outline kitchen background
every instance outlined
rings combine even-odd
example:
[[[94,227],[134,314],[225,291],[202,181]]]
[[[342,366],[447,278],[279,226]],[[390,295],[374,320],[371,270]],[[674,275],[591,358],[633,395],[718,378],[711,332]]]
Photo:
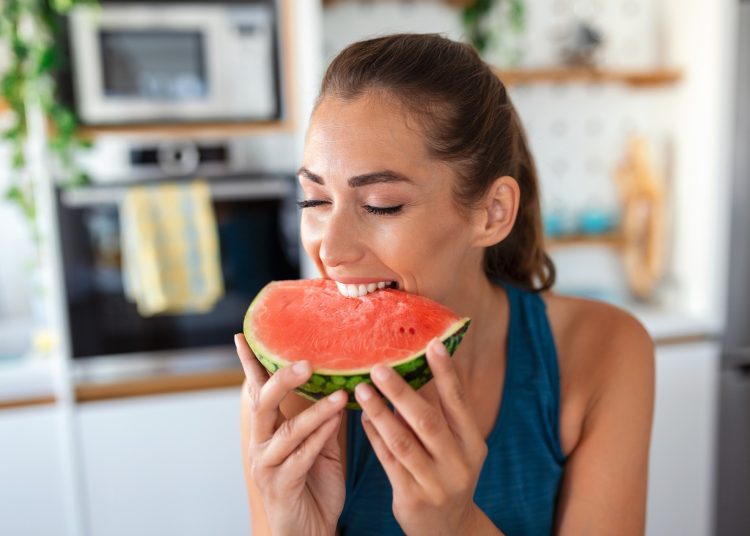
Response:
[[[250,299],[267,279],[317,275],[298,247],[292,175],[300,163],[307,119],[326,63],[349,42],[390,32],[439,32],[454,39],[468,40],[462,17],[473,1],[259,0],[255,2],[167,3],[104,2],[101,12],[74,11],[66,21],[72,31],[52,42],[72,68],[56,73],[62,99],[76,109],[79,133],[93,140],[93,148],[78,151],[77,162],[90,181],[68,189],[71,168],[57,166],[46,153],[46,141],[53,132],[41,111],[29,106],[28,164],[20,176],[35,185],[39,245],[16,202],[0,203],[0,534],[124,535],[129,534],[248,534],[250,525],[239,448],[239,386],[243,377],[230,340]],[[483,56],[497,68],[519,110],[537,160],[550,250],[559,270],[557,291],[609,300],[637,314],[657,342],[657,397],[650,465],[648,535],[748,534],[750,526],[741,506],[748,504],[748,414],[724,409],[750,403],[747,385],[734,388],[739,400],[726,402],[722,350],[728,326],[743,335],[748,323],[727,318],[737,286],[729,288],[730,252],[735,254],[740,238],[730,239],[731,222],[748,204],[732,187],[740,160],[737,116],[742,93],[742,23],[747,4],[734,0],[498,0],[485,20],[491,37]],[[165,309],[175,303],[149,304],[139,292],[148,262],[127,246],[143,223],[124,207],[138,207],[133,185],[175,182],[186,187],[195,176],[205,179],[217,230],[222,289],[205,290],[209,306],[198,313]],[[12,143],[0,145],[0,189],[14,185]],[[5,34],[0,35],[0,73],[13,65]],[[13,102],[0,105],[0,129],[13,127]],[[237,33],[213,50],[229,14]],[[150,80],[146,88],[131,83],[139,68]],[[513,24],[513,9],[523,8],[523,25]],[[724,459],[726,443],[739,453]],[[187,189],[200,207],[200,190]],[[747,280],[746,273],[734,271],[733,281]],[[240,85],[247,94],[231,94]]]

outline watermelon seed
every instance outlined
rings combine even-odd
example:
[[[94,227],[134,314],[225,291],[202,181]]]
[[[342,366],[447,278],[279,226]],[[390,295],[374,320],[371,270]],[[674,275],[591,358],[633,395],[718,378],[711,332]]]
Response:
[[[399,330],[400,333],[405,333],[405,331],[404,327],[400,327]]]
[[[414,333],[415,335],[415,329],[412,327],[409,328],[409,333],[413,335]]]

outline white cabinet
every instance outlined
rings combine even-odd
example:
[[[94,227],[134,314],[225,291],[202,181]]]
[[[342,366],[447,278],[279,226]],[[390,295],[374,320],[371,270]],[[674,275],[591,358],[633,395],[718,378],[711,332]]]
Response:
[[[249,536],[250,521],[242,468],[239,428],[239,387],[77,404],[74,409],[80,470],[81,509],[84,515],[82,536],[159,536],[177,534],[184,536]],[[709,536],[711,531],[714,471],[713,461],[716,420],[719,353],[718,343],[709,342],[657,347],[656,363],[657,371],[655,414],[651,448],[647,524],[647,535]],[[67,449],[61,448],[62,422],[57,405],[0,410],[0,534],[46,536],[69,535],[65,496],[70,486],[65,486]]]
[[[647,524],[647,536],[673,535],[690,536],[707,536],[711,533],[714,474],[714,452],[716,425],[718,374],[720,347],[714,342],[656,347],[656,397],[650,461]]]
[[[250,521],[242,468],[239,425],[240,391],[238,387],[204,391],[85,403],[78,406],[76,416],[82,455],[84,499],[89,536],[165,536],[250,535]]]
[[[65,493],[63,465],[65,461],[62,454],[66,450],[61,448],[61,421],[58,408],[53,405],[0,409],[0,535],[10,535],[58,536],[66,533],[66,506],[64,502]]]

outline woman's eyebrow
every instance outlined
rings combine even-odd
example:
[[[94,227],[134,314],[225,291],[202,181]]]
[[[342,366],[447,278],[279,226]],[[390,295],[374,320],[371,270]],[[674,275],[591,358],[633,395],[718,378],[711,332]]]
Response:
[[[388,170],[383,170],[357,175],[349,178],[347,182],[350,187],[356,187],[368,185],[376,183],[387,182],[406,182],[413,183],[413,181],[404,175],[394,171]],[[322,177],[310,171],[304,167],[301,167],[296,174],[318,184],[323,185],[324,181]]]

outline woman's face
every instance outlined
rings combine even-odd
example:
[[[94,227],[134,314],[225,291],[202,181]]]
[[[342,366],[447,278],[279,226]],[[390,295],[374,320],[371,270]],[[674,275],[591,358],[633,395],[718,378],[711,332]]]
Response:
[[[400,289],[429,297],[445,304],[458,303],[463,282],[482,276],[481,263],[483,248],[473,246],[474,234],[471,218],[459,213],[453,199],[455,176],[449,167],[428,157],[420,128],[393,103],[375,94],[368,94],[350,102],[328,96],[321,102],[312,116],[305,143],[303,163],[298,176],[304,195],[301,223],[301,238],[306,252],[317,265],[322,276],[346,284],[356,285],[389,281],[395,281]],[[340,288],[349,293],[354,287]]]

